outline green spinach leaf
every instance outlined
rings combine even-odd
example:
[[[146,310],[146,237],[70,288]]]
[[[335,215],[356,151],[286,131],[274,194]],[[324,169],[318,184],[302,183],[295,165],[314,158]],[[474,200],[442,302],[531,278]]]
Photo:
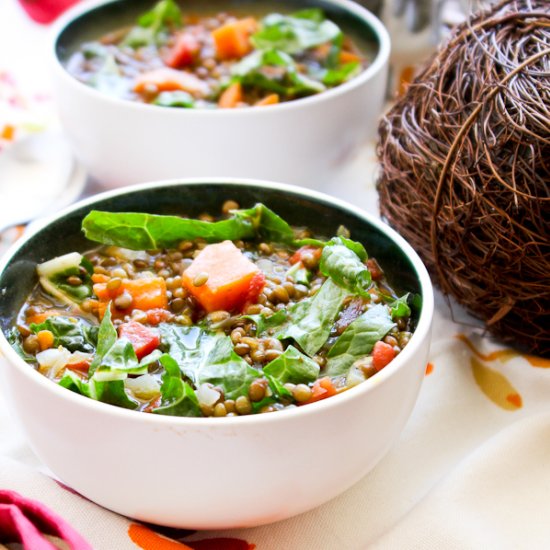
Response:
[[[81,319],[71,318],[62,316],[48,317],[43,323],[38,324],[32,323],[29,328],[34,333],[44,330],[49,330],[54,336],[54,347],[62,346],[72,352],[79,351],[87,353],[93,353],[97,344],[98,336],[98,327],[92,325]]]
[[[98,382],[105,382],[118,380],[122,381],[130,374],[140,375],[147,373],[148,365],[152,362],[149,355],[140,363],[137,358],[133,345],[125,338],[119,338],[116,330],[111,320],[111,316],[110,307],[108,307],[99,328],[97,340],[97,349],[89,370],[89,376],[94,378]]]
[[[181,11],[175,0],[160,0],[151,10],[141,15],[138,20],[138,26],[132,28],[123,41],[121,45],[137,48],[145,46],[157,45],[163,41],[163,32],[169,27],[181,26]]]
[[[79,253],[75,252],[51,259],[37,266],[37,271],[40,283],[46,292],[66,303],[72,305],[79,304],[87,298],[93,296],[91,276],[93,273],[93,268],[88,260]],[[81,284],[68,284],[68,277],[74,277],[80,279]]]
[[[233,79],[241,82],[245,87],[255,87],[277,93],[286,97],[294,97],[318,93],[325,90],[324,84],[298,71],[296,63],[287,53],[274,49],[267,50],[255,50],[232,68]]]
[[[179,365],[173,358],[164,353],[159,360],[165,370],[162,378],[161,393],[161,405],[152,410],[156,414],[175,416],[197,417],[202,415],[197,397],[192,387],[182,379],[182,374]]]
[[[392,319],[395,320],[405,317],[409,317],[411,314],[411,308],[408,303],[412,302],[413,297],[411,293],[408,293],[390,303],[389,306],[391,313]]]
[[[348,291],[349,293],[365,297],[369,296],[367,291],[371,284],[372,280],[370,272],[361,259],[362,257],[366,260],[366,253],[362,245],[341,237],[336,237],[327,243],[322,252],[319,269],[324,275],[329,277],[337,284]]]
[[[374,344],[383,338],[395,326],[385,305],[379,304],[369,309],[350,324],[333,345],[327,355],[327,363],[326,372],[330,377],[345,374],[356,360],[366,356],[371,352]]]
[[[82,228],[87,238],[100,243],[114,245],[135,250],[143,250],[174,247],[181,241],[202,238],[209,242],[219,242],[225,240],[232,240],[260,238],[275,242],[290,244],[294,242],[294,232],[286,222],[263,204],[258,204],[250,209],[233,211],[231,218],[215,222],[210,222],[173,216],[138,213],[116,213],[93,211],[84,218]]]
[[[225,396],[230,399],[235,399],[242,395],[247,395],[251,383],[257,378],[261,376],[260,372],[249,365],[243,358],[236,354],[233,348],[230,337],[221,335],[216,335],[216,343],[208,355],[204,363],[199,371],[199,384],[210,383],[216,386],[220,386],[224,391]]]
[[[256,335],[260,335],[283,324],[287,320],[288,316],[286,310],[279,310],[268,317],[263,314],[253,314],[242,316],[245,318],[251,320],[255,324],[256,328]]]
[[[208,333],[196,326],[188,327],[165,323],[159,325],[163,346],[168,348],[168,353],[177,363],[183,374],[197,386],[199,382],[199,377],[198,372],[216,343],[216,337]]]
[[[325,19],[323,12],[317,9],[308,9],[287,16],[275,13],[269,15],[262,20],[260,30],[251,37],[252,44],[258,49],[276,49],[289,54],[295,54],[303,52],[308,49],[337,39],[343,33],[336,24]]]
[[[335,68],[327,69],[321,72],[319,76],[321,81],[328,87],[333,87],[341,84],[349,80],[361,71],[361,64],[356,61],[352,62],[349,62]]]
[[[95,371],[101,364],[104,357],[115,343],[117,339],[117,332],[111,320],[110,303],[106,310],[102,321],[100,324],[97,339],[97,347],[95,355],[89,369],[89,376],[92,376]]]
[[[82,380],[73,371],[67,371],[58,384],[74,392],[98,401],[129,409],[135,409],[139,407],[139,402],[133,399],[126,393],[123,380],[99,381],[93,378],[88,381]]]
[[[320,367],[316,362],[305,355],[292,346],[288,346],[285,352],[265,366],[263,370],[264,374],[271,376],[283,384],[289,382],[295,384],[314,382],[318,377],[320,371]]]
[[[331,279],[327,279],[316,295],[296,303],[288,309],[288,320],[277,333],[277,337],[284,339],[290,338],[294,340],[307,355],[312,356],[326,343],[334,322],[344,300],[349,292],[334,283]]]
[[[226,396],[231,399],[247,394],[251,382],[261,374],[238,355],[234,351],[230,338],[220,333],[209,333],[199,327],[179,327],[167,324],[159,325],[163,344],[168,346],[170,356],[176,361],[184,375],[188,378],[197,386],[206,383],[210,383],[223,389]]]
[[[312,275],[311,271],[304,267],[301,262],[297,262],[287,271],[286,276],[292,278],[295,283],[303,285],[309,287],[311,281]]]
[[[105,354],[102,358],[100,363],[94,371],[93,377],[99,381],[123,380],[130,374],[139,375],[147,373],[147,365],[143,365],[139,363],[133,346],[130,341],[125,338],[121,338],[116,340],[109,350]]]

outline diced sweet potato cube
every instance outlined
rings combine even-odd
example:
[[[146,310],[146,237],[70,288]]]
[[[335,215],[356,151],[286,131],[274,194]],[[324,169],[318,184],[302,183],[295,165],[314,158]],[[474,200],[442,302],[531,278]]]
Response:
[[[217,57],[222,60],[233,59],[240,59],[252,51],[252,45],[250,41],[250,35],[256,31],[257,27],[257,22],[254,18],[250,17],[225,24],[212,32],[212,36],[216,50]]]
[[[207,312],[220,310],[231,311],[240,309],[247,303],[255,300],[263,288],[265,281],[263,274],[255,264],[245,257],[241,251],[230,241],[208,245],[202,250],[183,274],[183,284]]]
[[[154,278],[128,279],[123,279],[121,285],[117,288],[112,290],[107,288],[107,283],[99,283],[93,285],[93,289],[100,302],[99,305],[99,313],[102,318],[107,306],[108,302],[115,301],[117,297],[125,293],[129,294],[132,298],[131,305],[126,309],[120,310],[112,308],[113,316],[120,316],[130,312],[134,309],[145,311],[159,308],[166,309],[168,305],[166,282],[163,278],[159,277]]]

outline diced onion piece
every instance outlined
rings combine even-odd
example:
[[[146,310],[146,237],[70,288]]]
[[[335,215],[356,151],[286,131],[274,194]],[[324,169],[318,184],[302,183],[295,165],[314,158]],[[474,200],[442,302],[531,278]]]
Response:
[[[350,388],[360,384],[366,380],[365,374],[363,372],[361,368],[353,364],[347,375],[346,382],[346,387]]]
[[[70,269],[78,268],[82,262],[83,256],[77,252],[73,252],[50,260],[38,265],[37,270],[39,276],[49,278],[59,273],[62,273]]]
[[[212,388],[206,384],[201,384],[198,388],[195,393],[200,403],[207,406],[212,406],[218,401],[220,397],[220,393]]]
[[[70,357],[66,364],[67,366],[72,365],[84,363],[86,362],[90,363],[93,359],[93,354],[81,352],[82,351],[75,351]]]
[[[48,349],[38,353],[36,356],[37,361],[39,365],[40,372],[50,378],[55,379],[60,371],[64,368],[71,357],[71,353],[65,348],[61,346],[57,348]]]
[[[131,391],[138,399],[148,400],[152,399],[160,395],[160,386],[155,378],[151,374],[147,374],[134,378],[127,378],[125,381],[125,387]]]
[[[137,251],[120,247],[114,246],[108,246],[105,250],[105,256],[112,256],[119,259],[127,261],[144,260],[148,260],[148,254],[144,251]]]

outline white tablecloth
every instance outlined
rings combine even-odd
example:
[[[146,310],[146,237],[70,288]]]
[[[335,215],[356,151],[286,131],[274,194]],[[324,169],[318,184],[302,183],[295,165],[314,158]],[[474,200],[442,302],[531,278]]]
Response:
[[[255,547],[259,550],[430,549],[550,549],[550,362],[509,352],[501,345],[482,335],[476,324],[458,306],[453,306],[454,321],[446,301],[438,293],[429,369],[417,404],[401,438],[380,464],[354,487],[327,504],[302,516],[259,528],[211,533],[184,533],[140,525],[94,505],[51,480],[6,411],[0,393],[0,490],[9,489],[41,502],[68,521],[97,550],[206,548],[193,541],[211,539],[210,548],[225,550]],[[0,7],[0,75],[8,73],[25,96],[49,92],[49,78],[44,61],[48,30],[30,23],[14,0],[2,0]],[[346,199],[372,213],[377,213],[377,199],[374,185],[375,161],[372,145],[350,167],[338,186],[323,190]],[[10,111],[3,107],[0,83],[0,133]],[[170,541],[159,536],[169,534]]]

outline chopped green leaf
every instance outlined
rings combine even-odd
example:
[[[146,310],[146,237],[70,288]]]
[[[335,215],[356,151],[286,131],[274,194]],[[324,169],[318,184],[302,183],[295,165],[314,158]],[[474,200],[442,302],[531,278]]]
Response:
[[[70,305],[79,304],[87,298],[92,296],[92,288],[91,275],[93,271],[89,261],[84,258],[81,254],[75,252],[54,258],[37,266],[37,271],[40,283],[46,292],[59,299],[65,303]],[[78,284],[69,284],[68,279],[73,276]]]
[[[327,375],[334,376],[345,374],[356,360],[366,356],[371,352],[375,343],[383,338],[395,325],[390,316],[386,306],[379,304],[369,309],[349,325],[333,345],[327,355]]]
[[[320,371],[319,365],[313,360],[308,357],[292,346],[288,346],[285,352],[265,366],[263,370],[264,374],[271,376],[283,384],[288,382],[296,384],[313,382],[317,379]]]
[[[341,237],[336,237],[327,243],[322,252],[320,263],[320,271],[326,276],[330,277],[336,284],[349,291],[349,293],[365,297],[369,296],[367,291],[371,284],[372,280],[370,272],[360,257],[366,258],[366,253],[362,245]]]
[[[251,37],[252,44],[258,49],[276,49],[289,54],[295,54],[300,53],[308,49],[337,39],[343,33],[335,23],[325,19],[321,10],[309,9],[287,16],[275,13],[267,16],[262,21],[260,30]]]
[[[29,328],[35,334],[43,330],[49,330],[54,335],[54,347],[62,346],[72,352],[79,351],[87,353],[93,353],[97,344],[98,336],[98,327],[94,326],[83,320],[70,317],[58,316],[54,316],[46,319],[43,323],[37,324],[31,324]]]
[[[391,313],[392,319],[394,320],[405,317],[409,317],[411,314],[411,309],[409,305],[409,301],[412,301],[412,293],[408,293],[390,303],[389,306]]]
[[[258,204],[251,209],[234,211],[229,219],[213,222],[171,216],[136,213],[114,213],[98,211],[92,211],[83,220],[82,227],[86,237],[90,240],[136,250],[144,250],[174,247],[181,241],[202,238],[209,242],[218,242],[226,240],[252,239],[256,237],[282,243],[292,243],[294,239],[292,228],[281,218],[263,204]]]
[[[268,50],[255,50],[232,68],[233,79],[239,81],[246,87],[254,87],[273,92],[288,97],[295,97],[318,93],[325,90],[325,86],[320,82],[306,75],[299,72],[296,64],[290,55],[282,51],[272,49]]]
[[[129,409],[135,409],[139,407],[139,402],[131,398],[125,390],[124,383],[122,380],[100,381],[93,379],[86,381],[79,378],[74,372],[68,370],[58,384],[74,392],[98,401]]]
[[[116,213],[93,211],[83,220],[82,226],[86,237],[91,240],[106,244],[110,244],[134,250],[144,250],[174,247],[181,241],[202,238],[210,242],[218,242],[226,239],[233,240],[251,238],[255,237],[255,232],[249,220],[242,218],[235,218],[214,222],[209,222],[170,216],[135,213]]]
[[[97,339],[97,350],[89,369],[89,375],[92,376],[95,370],[100,366],[104,356],[105,356],[117,340],[117,332],[111,320],[110,303],[106,310],[102,321],[99,327]]]
[[[334,283],[331,279],[327,279],[316,295],[296,303],[288,309],[288,320],[277,333],[278,337],[282,339],[292,338],[308,356],[313,357],[326,342],[336,317],[341,308],[343,302],[349,292]]]
[[[235,399],[240,396],[244,396],[248,394],[248,390],[252,381],[261,376],[261,373],[249,365],[243,358],[236,354],[233,348],[230,337],[221,335],[216,335],[217,341],[199,372],[199,384],[210,383],[223,389],[226,397],[230,399]]]
[[[159,327],[163,344],[168,346],[170,356],[175,360],[183,374],[197,386],[207,382],[222,387],[226,396],[232,399],[242,395],[246,395],[251,382],[261,374],[234,352],[230,338],[221,333],[210,333],[198,327],[180,327],[168,324],[161,324]]]
[[[361,63],[354,61],[342,65],[336,68],[327,69],[323,71],[320,76],[323,83],[329,87],[333,87],[349,80],[361,71]]]
[[[286,276],[291,278],[295,283],[304,285],[308,287],[310,286],[312,275],[311,271],[304,267],[301,262],[297,262],[287,271]]]
[[[284,323],[287,319],[287,312],[284,310],[279,310],[268,317],[263,314],[252,314],[243,316],[243,317],[252,321],[256,326],[256,335],[260,335],[271,329],[278,327]]]
[[[163,38],[163,32],[169,27],[175,27],[180,26],[182,21],[180,8],[174,0],[160,0],[151,10],[141,15],[138,20],[138,26],[132,28],[121,44],[127,46],[135,48],[160,44]]]
[[[182,374],[179,365],[173,358],[166,354],[160,356],[160,361],[165,370],[162,380],[161,390],[161,405],[153,409],[153,413],[164,415],[177,416],[197,417],[202,415],[197,397],[192,387],[182,379]]]
[[[191,327],[179,326],[173,324],[163,323],[159,325],[163,346],[168,348],[168,353],[177,363],[183,374],[197,386],[199,378],[198,372],[206,360],[208,355],[215,345],[217,341],[216,337],[196,326]]]
[[[130,341],[125,338],[121,338],[116,340],[109,350],[105,354],[102,358],[100,363],[94,370],[93,377],[99,381],[124,380],[129,374],[138,375],[147,374],[147,366],[139,363],[133,346]]]

